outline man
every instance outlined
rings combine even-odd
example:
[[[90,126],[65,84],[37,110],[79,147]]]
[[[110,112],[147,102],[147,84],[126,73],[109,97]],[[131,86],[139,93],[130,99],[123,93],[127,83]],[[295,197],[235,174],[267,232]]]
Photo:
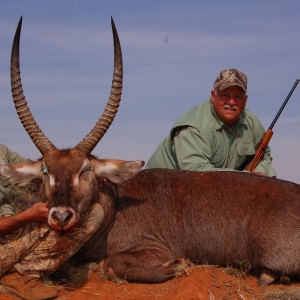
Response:
[[[50,275],[54,272],[79,250],[82,245],[91,237],[101,224],[103,219],[103,209],[97,204],[94,205],[90,213],[84,217],[82,223],[71,233],[63,235],[50,229],[47,223],[48,215],[48,210],[47,203],[36,203],[29,208],[21,212],[17,212],[11,201],[17,196],[16,191],[6,182],[0,179],[0,282],[8,292],[18,296],[23,299],[28,299],[33,300],[52,299],[57,297],[57,292],[52,287],[42,284],[38,279],[46,275]],[[0,165],[22,162],[27,161],[22,156],[12,151],[3,145],[0,145]]]
[[[214,83],[210,99],[192,109],[181,116],[175,123],[170,133],[161,143],[151,157],[145,168],[164,168],[179,169],[195,171],[226,171],[239,170],[246,158],[254,154],[256,148],[264,135],[265,131],[258,118],[245,108],[247,100],[247,78],[245,74],[239,70],[235,69],[226,69],[221,71]],[[265,152],[264,156],[253,172],[270,176],[276,176],[275,172],[271,165],[270,147],[268,147]]]

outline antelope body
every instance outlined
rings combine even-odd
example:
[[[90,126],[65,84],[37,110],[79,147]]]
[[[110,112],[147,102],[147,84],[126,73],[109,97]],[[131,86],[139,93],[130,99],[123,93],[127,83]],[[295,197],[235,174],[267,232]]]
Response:
[[[81,258],[97,260],[104,260],[104,269],[109,279],[117,277],[130,281],[151,282],[164,282],[174,277],[177,269],[185,258],[197,263],[215,264],[223,266],[249,260],[251,266],[259,268],[263,271],[259,283],[264,284],[272,282],[279,275],[296,275],[300,273],[300,185],[286,181],[243,172],[195,172],[161,169],[140,170],[143,165],[143,161],[104,160],[94,157],[91,152],[109,127],[116,113],[121,98],[122,76],[122,63],[121,50],[116,30],[113,23],[115,54],[114,78],[111,95],[105,111],[94,128],[78,145],[71,149],[59,150],[52,144],[39,128],[30,112],[23,93],[19,71],[19,44],[21,25],[20,21],[15,37],[12,52],[11,70],[12,92],[17,112],[23,125],[42,155],[39,161],[2,166],[0,170],[0,175],[15,185],[25,186],[33,182],[39,185],[40,200],[49,202],[49,212],[48,224],[57,231],[68,232],[80,221],[80,217],[95,202],[99,202],[105,212],[102,225],[96,234],[85,245],[80,251]],[[102,187],[99,183],[101,176],[110,180]]]

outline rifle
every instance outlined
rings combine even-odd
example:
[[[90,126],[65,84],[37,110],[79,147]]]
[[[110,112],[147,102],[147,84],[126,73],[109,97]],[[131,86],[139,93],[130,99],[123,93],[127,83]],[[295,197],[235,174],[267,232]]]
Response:
[[[240,170],[246,170],[252,172],[253,172],[255,168],[259,162],[263,157],[266,149],[270,141],[273,134],[272,130],[276,122],[284,108],[291,96],[298,84],[300,80],[300,79],[296,79],[295,83],[294,84],[286,98],[284,102],[280,108],[278,112],[270,126],[264,135],[255,152],[255,155],[253,155],[247,158],[244,162],[239,169]]]

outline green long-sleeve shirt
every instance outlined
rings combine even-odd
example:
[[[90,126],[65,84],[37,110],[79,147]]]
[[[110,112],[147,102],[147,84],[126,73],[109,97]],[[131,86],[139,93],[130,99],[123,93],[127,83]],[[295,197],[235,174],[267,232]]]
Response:
[[[230,130],[225,125],[217,116],[210,102],[210,98],[208,100],[192,109],[184,114],[175,122],[170,133],[161,143],[157,148],[147,163],[146,168],[162,168],[179,169],[195,171],[226,171],[238,170],[247,157],[254,154],[255,150],[263,136],[265,131],[258,118],[251,113],[248,109],[244,109],[236,126]],[[254,171],[263,173],[270,176],[276,176],[275,171],[271,165],[272,160],[268,146],[264,156]]]
[[[4,180],[0,179],[0,217],[5,215],[9,215],[15,213],[15,209],[11,203],[12,192],[11,185],[7,182]],[[28,160],[26,159],[17,153],[16,153],[12,151],[4,145],[0,145],[0,166],[15,163],[24,162]]]

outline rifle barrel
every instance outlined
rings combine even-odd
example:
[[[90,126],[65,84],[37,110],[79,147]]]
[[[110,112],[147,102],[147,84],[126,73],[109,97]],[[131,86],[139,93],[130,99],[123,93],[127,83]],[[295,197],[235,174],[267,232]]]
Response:
[[[290,91],[281,107],[278,112],[270,126],[268,130],[272,130],[272,129],[274,126],[276,122],[284,108],[291,96],[298,84],[300,80],[298,79],[297,78],[293,86]]]
[[[300,79],[296,79],[295,83],[294,84],[286,98],[275,117],[269,128],[264,135],[258,146],[254,155],[250,155],[246,157],[246,158],[238,170],[242,171],[243,170],[247,170],[253,172],[260,159],[263,157],[265,150],[273,134],[272,128],[273,128],[282,111],[287,103],[298,84],[300,80]]]

